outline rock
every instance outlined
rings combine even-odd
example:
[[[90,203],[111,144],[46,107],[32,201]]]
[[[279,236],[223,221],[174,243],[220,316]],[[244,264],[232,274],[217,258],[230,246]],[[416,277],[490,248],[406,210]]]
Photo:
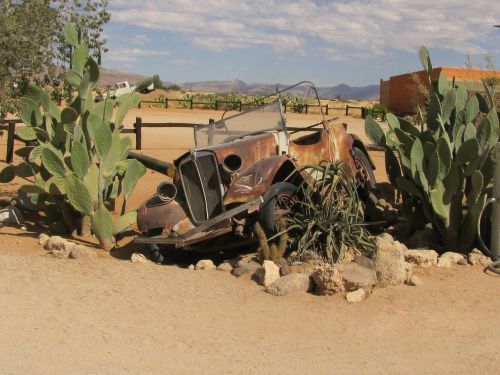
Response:
[[[443,258],[439,257],[437,263],[437,267],[442,268],[450,268],[452,265],[452,263],[450,259],[448,258]]]
[[[435,250],[419,249],[412,249],[414,250],[409,250],[405,252],[405,260],[410,263],[417,266],[426,267],[437,266],[438,254]]]
[[[195,266],[192,264],[191,263],[188,267],[188,270],[195,270]]]
[[[369,258],[365,256],[359,255],[354,257],[354,263],[362,267],[368,268],[369,269],[373,269],[373,261]]]
[[[218,265],[216,269],[219,271],[226,272],[231,272],[233,269],[232,265],[228,262],[224,262]]]
[[[274,283],[274,282],[280,278],[280,269],[273,261],[265,260],[262,267],[258,268],[255,272],[255,276],[259,284],[267,287]]]
[[[71,252],[69,254],[69,258],[73,259],[88,258],[93,258],[97,257],[97,253],[93,250],[83,245],[74,245],[72,248]]]
[[[21,225],[24,223],[24,219],[20,210],[16,206],[12,205],[10,205],[5,208],[0,210],[0,224],[7,225]]]
[[[343,266],[342,277],[344,281],[345,290],[352,291],[363,288],[366,289],[370,289],[377,283],[377,279],[375,271],[371,269],[363,267],[355,263],[351,263]]]
[[[329,295],[345,291],[344,282],[342,276],[342,266],[338,265],[333,266],[328,264],[324,264],[324,265],[317,267],[312,274],[312,279],[315,285],[315,292],[318,294],[325,294]]]
[[[312,283],[308,275],[297,273],[293,273],[286,276],[284,276],[275,281],[274,283],[267,287],[265,291],[275,296],[279,296],[302,292],[308,292],[311,288]]]
[[[216,268],[212,260],[208,259],[204,259],[199,261],[198,261],[195,266],[195,270],[207,270],[214,269]]]
[[[262,266],[258,263],[254,261],[251,261],[246,264],[242,266],[233,269],[231,272],[234,276],[239,277],[248,273],[252,273],[256,271],[257,269],[261,267]]]
[[[131,255],[131,259],[130,259],[132,263],[142,263],[146,264],[151,262],[146,258],[146,256],[140,253],[134,253]]]
[[[63,250],[64,246],[67,241],[61,237],[59,236],[51,236],[46,240],[44,248],[47,250]]]
[[[365,299],[366,298],[366,294],[364,290],[364,289],[361,288],[354,291],[348,292],[346,295],[346,300],[350,303],[354,303],[359,302]]]
[[[402,244],[394,240],[392,236],[386,233],[380,235],[375,237],[376,245],[376,249],[373,263],[378,282],[383,286],[401,284],[405,282],[411,275],[411,267],[405,260],[404,253]]]
[[[46,245],[50,237],[46,234],[42,233],[39,235],[38,244],[45,248]]]
[[[439,259],[445,259],[449,259],[449,260],[451,264],[458,264],[460,261],[464,260],[464,255],[459,253],[453,252],[445,252],[445,253],[441,255]],[[439,260],[438,261],[438,267],[439,265]]]
[[[425,229],[417,231],[408,239],[407,243],[408,247],[416,249],[417,248],[432,248],[436,244],[436,240],[434,230],[431,228],[425,228]]]
[[[464,258],[456,263],[459,265],[460,265],[464,266],[469,264],[468,261],[468,259]]]
[[[421,280],[418,276],[414,275],[412,275],[406,282],[407,285],[414,286],[418,286],[422,285],[422,281]]]
[[[278,261],[278,265],[280,269],[280,274],[281,276],[285,276],[291,273],[291,268],[287,260],[283,258],[280,258]]]
[[[483,254],[479,249],[475,248],[470,253],[468,257],[468,260],[469,264],[474,265],[479,265],[485,267],[492,263],[491,259]]]

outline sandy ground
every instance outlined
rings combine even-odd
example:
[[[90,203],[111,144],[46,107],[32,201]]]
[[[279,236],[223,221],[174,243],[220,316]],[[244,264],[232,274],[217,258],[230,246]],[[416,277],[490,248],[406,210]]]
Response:
[[[228,274],[216,271],[190,271],[181,267],[134,264],[123,260],[135,247],[129,239],[122,242],[122,247],[111,254],[100,252],[99,258],[90,260],[64,260],[47,257],[36,242],[38,223],[30,221],[26,232],[17,228],[0,227],[0,374],[152,374],[231,373],[404,374],[498,374],[500,366],[500,342],[496,330],[500,308],[500,284],[498,278],[487,274],[479,267],[459,266],[449,269],[422,269],[417,271],[424,284],[418,287],[400,286],[376,290],[362,303],[350,305],[341,296],[321,297],[308,294],[273,298],[247,277],[237,279]],[[190,132],[162,129],[146,129],[143,135],[143,153],[171,160],[190,146]],[[206,122],[208,118],[219,118],[221,112],[143,109],[131,111],[127,119],[129,126],[137,115],[145,121]],[[133,195],[130,207],[136,206],[152,192],[163,176],[149,172]],[[8,198],[22,182],[17,180],[9,185],[0,185],[0,198]],[[314,116],[290,115],[289,125],[315,123]],[[382,154],[371,153],[378,166],[377,179],[385,179]],[[350,131],[363,135],[363,122],[347,118]],[[5,136],[0,141],[0,159],[5,155]]]

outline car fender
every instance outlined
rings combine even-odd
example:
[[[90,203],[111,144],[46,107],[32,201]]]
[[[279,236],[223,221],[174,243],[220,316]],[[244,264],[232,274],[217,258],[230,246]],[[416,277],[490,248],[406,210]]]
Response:
[[[167,203],[160,200],[157,195],[154,195],[146,202],[139,207],[137,215],[137,221],[138,229],[142,232],[161,228],[163,233],[169,234],[173,231],[180,235],[194,228],[195,227],[185,209],[175,200]]]
[[[377,169],[371,157],[366,148],[366,147],[362,141],[357,135],[353,134],[348,134],[351,136],[352,140],[351,148],[354,147],[359,148],[366,156],[373,170]]]
[[[296,170],[296,166],[287,155],[280,155],[266,158],[259,161],[237,175],[233,177],[233,180],[228,189],[224,197],[224,204],[227,205],[233,203],[241,203],[249,201],[265,194],[273,183],[285,180],[288,176]]]

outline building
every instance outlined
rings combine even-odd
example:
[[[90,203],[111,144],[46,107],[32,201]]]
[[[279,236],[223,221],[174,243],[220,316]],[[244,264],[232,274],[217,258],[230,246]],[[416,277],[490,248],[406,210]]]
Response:
[[[427,72],[423,71],[419,71],[390,77],[389,80],[380,79],[380,102],[391,112],[399,114],[412,114],[416,113],[418,103],[422,101],[421,88],[428,88]],[[500,70],[489,70],[462,68],[443,67],[433,68],[432,75],[432,80],[437,80],[441,72],[451,81],[454,79],[456,83],[461,85],[472,91],[483,91],[482,78],[496,77],[500,80]]]

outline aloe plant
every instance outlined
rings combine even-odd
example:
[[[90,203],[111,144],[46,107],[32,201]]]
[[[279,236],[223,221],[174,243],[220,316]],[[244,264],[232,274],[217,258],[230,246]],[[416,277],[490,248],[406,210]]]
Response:
[[[66,73],[66,81],[78,94],[71,104],[60,111],[43,89],[30,85],[21,101],[20,117],[26,126],[17,128],[17,134],[22,140],[33,143],[15,152],[25,160],[16,166],[8,166],[0,172],[0,182],[8,182],[17,176],[34,178],[34,183],[22,186],[18,192],[19,202],[30,210],[44,210],[48,219],[53,218],[55,227],[59,228],[64,225],[67,229],[74,230],[81,217],[83,224],[83,232],[88,225],[99,240],[101,247],[108,249],[114,245],[116,235],[134,224],[136,220],[136,210],[126,212],[126,203],[139,179],[145,172],[145,168],[139,161],[126,159],[131,146],[130,138],[120,138],[120,132],[123,127],[123,120],[128,110],[138,105],[140,99],[137,93],[123,95],[116,100],[108,97],[103,102],[93,103],[92,90],[96,88],[100,73],[99,67],[90,55],[87,46],[79,40],[77,30],[70,24],[64,28],[65,39],[73,48],[73,68]],[[124,198],[120,216],[115,222],[105,205],[120,195]],[[113,107],[119,106],[113,120]]]
[[[430,102],[425,114],[420,110],[415,124],[392,114],[387,114],[388,131],[384,133],[380,125],[369,115],[365,121],[365,132],[374,144],[385,147],[386,161],[386,168],[390,182],[403,193],[403,199],[406,206],[411,208],[414,217],[431,223],[446,247],[468,250],[474,243],[479,215],[491,191],[493,168],[492,150],[500,136],[499,118],[494,105],[493,94],[488,86],[484,83],[487,99],[479,93],[471,94],[463,87],[450,82],[442,72],[436,82],[431,79],[432,65],[428,49],[422,46],[419,53],[422,65],[427,73],[430,93]]]
[[[291,241],[290,247],[296,251],[295,259],[303,260],[308,250],[315,252],[325,261],[331,264],[341,261],[344,257],[347,248],[353,247],[359,250],[364,255],[371,256],[374,249],[374,243],[370,234],[365,228],[364,219],[360,209],[360,203],[355,182],[352,179],[349,168],[343,161],[325,163],[318,165],[307,165],[299,168],[298,173],[304,172],[317,178],[312,182],[301,182],[296,193],[299,199],[289,199],[286,212],[292,212],[286,218],[286,229]]]

